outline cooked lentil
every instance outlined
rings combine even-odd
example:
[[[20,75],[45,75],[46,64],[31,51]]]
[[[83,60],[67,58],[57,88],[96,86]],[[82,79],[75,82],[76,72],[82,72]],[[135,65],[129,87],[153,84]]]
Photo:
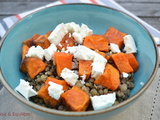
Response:
[[[77,86],[87,93],[92,96],[97,95],[101,95],[110,93],[115,92],[116,92],[116,100],[114,104],[115,105],[120,103],[127,99],[130,95],[130,91],[133,87],[134,89],[134,82],[133,73],[129,73],[129,76],[127,78],[123,78],[123,77],[124,76],[120,75],[121,84],[118,88],[118,89],[114,91],[110,90],[105,87],[101,85],[98,85],[94,84],[95,79],[91,78],[90,79],[85,81],[85,84],[82,84],[81,80],[79,79],[76,83],[75,85]],[[61,77],[57,76],[56,69],[55,65],[53,65],[53,61],[48,61],[50,62],[45,61],[48,65],[45,70],[45,71],[38,74],[35,79],[31,79],[27,74],[27,77],[25,79],[32,85],[34,90],[38,91],[44,84],[47,78],[50,77],[54,77],[59,79]],[[30,98],[31,101],[44,107],[46,107],[59,110],[66,111],[67,109],[63,103],[62,103],[58,106],[54,108],[47,105],[45,103],[42,99],[37,96],[34,96]],[[93,110],[92,106],[90,105],[87,110]],[[111,62],[109,62],[113,64],[115,63]]]

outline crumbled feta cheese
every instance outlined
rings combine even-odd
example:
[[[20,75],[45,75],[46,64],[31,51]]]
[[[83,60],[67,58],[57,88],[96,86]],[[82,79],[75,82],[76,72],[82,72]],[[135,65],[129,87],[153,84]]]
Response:
[[[62,23],[57,26],[53,31],[48,38],[50,42],[56,45],[57,45],[68,32],[71,33],[69,36],[70,38],[71,36],[71,34],[73,34],[72,35],[77,42],[82,44],[84,37],[88,36],[94,33],[93,32],[91,29],[89,29],[87,25],[83,24],[82,23],[81,27],[77,24],[76,24],[73,22],[69,23],[65,23],[67,24]]]
[[[94,109],[94,110],[98,110],[109,107],[113,105],[116,99],[116,94],[114,93],[110,93],[106,95],[94,96],[89,98],[91,98],[92,105]]]
[[[68,68],[64,68],[61,73],[61,76],[69,85],[74,86],[78,78],[78,75],[69,69]]]
[[[31,46],[33,47],[30,47],[27,54],[26,53],[26,57],[37,57],[41,59],[42,60],[44,56],[44,51],[42,47],[40,46],[34,47],[36,46]]]
[[[64,23],[62,23],[58,25],[53,31],[48,38],[49,41],[54,44],[57,45],[68,32],[68,30],[66,28]]]
[[[127,78],[129,75],[127,73],[123,72],[122,73],[123,78]]]
[[[82,45],[78,45],[80,46],[68,47],[67,46],[68,50],[69,53],[74,55],[74,58],[77,58],[79,60],[93,60],[95,56],[96,52]]]
[[[140,85],[143,86],[144,84],[144,82],[140,82]]]
[[[79,25],[80,24],[76,24],[73,22],[69,22],[71,23],[66,23],[65,26],[69,33],[70,32],[71,33],[76,32],[80,32],[80,28],[81,29]]]
[[[71,54],[75,54],[77,51],[77,46],[73,46],[71,47],[67,47],[67,48],[66,52]]]
[[[73,36],[71,35],[73,34],[69,33],[69,38]],[[68,43],[68,41],[65,42]]]
[[[48,48],[44,50],[44,56],[47,61],[50,61],[52,58],[55,51],[57,51],[57,47],[53,44],[51,44]]]
[[[14,89],[23,95],[28,101],[30,96],[31,97],[37,95],[37,92],[33,89],[31,88],[34,87],[29,85],[29,84],[30,83],[22,79],[20,79],[20,81],[19,85]]]
[[[125,43],[124,51],[126,51],[126,53],[136,53],[137,51],[137,50],[134,39],[133,38],[131,35],[127,35],[123,37],[124,39],[124,45]]]
[[[83,38],[81,34],[82,33],[74,32],[72,35],[77,42],[78,43],[82,44],[83,42]]]
[[[89,29],[87,25],[83,24],[82,24],[79,32],[75,32],[77,31],[73,32],[73,34],[72,35],[77,42],[81,44],[83,43],[84,36],[85,37],[93,34],[93,30]]]
[[[95,55],[94,56],[94,51],[93,51],[90,49],[84,46],[78,46],[77,49],[76,53],[74,53],[74,57],[80,60],[93,60]]]
[[[64,91],[63,90],[63,86],[50,81],[48,84],[50,85],[48,88],[48,92],[49,96],[50,96],[55,99],[58,100],[59,100],[59,99],[61,95]]]
[[[85,37],[93,34],[93,30],[89,29],[87,25],[83,24],[81,26],[81,31],[80,32],[83,38]]]
[[[113,43],[110,43],[110,50],[115,53],[120,53],[121,52],[118,45]]]
[[[107,62],[107,60],[102,56],[97,53],[94,58],[92,65],[92,69],[91,76],[92,78],[96,78],[103,74],[105,67],[105,66]]]
[[[62,47],[62,44],[60,43],[58,43],[58,46]]]
[[[85,84],[86,75],[84,74],[83,76],[79,76],[82,78],[81,83],[84,84]]]

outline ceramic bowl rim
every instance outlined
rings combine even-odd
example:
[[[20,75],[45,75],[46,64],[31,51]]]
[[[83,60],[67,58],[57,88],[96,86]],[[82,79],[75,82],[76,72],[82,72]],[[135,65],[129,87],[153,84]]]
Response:
[[[145,85],[134,95],[126,100],[119,104],[105,109],[99,110],[87,111],[83,112],[79,112],[63,111],[56,110],[48,108],[43,107],[27,100],[13,90],[10,86],[6,81],[4,76],[3,76],[1,68],[0,69],[0,75],[2,83],[4,86],[9,92],[11,94],[17,99],[24,104],[32,108],[33,109],[46,113],[54,115],[65,116],[84,116],[88,116],[100,114],[110,112],[122,107],[126,105],[134,100],[140,96],[149,86],[152,82],[157,72],[159,64],[158,50],[155,42],[151,34],[146,28],[145,26],[140,23],[140,22],[130,15],[120,10],[110,7],[101,5],[86,3],[66,3],[68,4],[64,4],[56,5],[44,8],[40,10],[38,10],[30,14],[29,14],[20,20],[15,23],[5,34],[2,38],[0,44],[0,50],[2,46],[5,39],[10,32],[20,21],[24,19],[30,15],[31,15],[40,11],[53,7],[61,6],[72,5],[89,5],[94,6],[101,7],[114,10],[114,11],[119,12],[128,16],[135,21],[142,27],[144,28],[144,29],[148,34],[152,40],[153,43],[156,50],[156,60],[154,69],[149,79]]]

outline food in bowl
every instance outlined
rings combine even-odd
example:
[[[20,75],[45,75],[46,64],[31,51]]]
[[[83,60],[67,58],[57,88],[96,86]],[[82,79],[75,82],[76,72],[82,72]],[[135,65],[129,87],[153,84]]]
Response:
[[[136,45],[132,36],[125,33],[123,33],[112,27],[107,30],[104,35],[93,34],[93,30],[90,29],[87,25],[83,24],[81,26],[72,22],[64,24],[65,23],[60,24],[52,31],[47,32],[45,35],[34,34],[33,37],[28,39],[23,42],[22,49],[22,60],[20,68],[21,71],[27,74],[25,80],[20,79],[20,84],[14,89],[22,94],[25,98],[33,102],[43,106],[60,110],[80,111],[97,110],[112,106],[121,102],[127,99],[130,95],[130,91],[134,86],[134,81],[133,74],[139,69],[139,65],[134,55],[137,51]]]

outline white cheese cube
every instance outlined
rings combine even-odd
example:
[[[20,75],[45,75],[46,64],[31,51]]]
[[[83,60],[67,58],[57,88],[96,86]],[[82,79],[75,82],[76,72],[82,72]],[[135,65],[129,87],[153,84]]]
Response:
[[[64,68],[61,73],[61,76],[69,85],[74,86],[78,78],[78,75],[69,69],[68,68]]]
[[[124,51],[126,51],[126,53],[136,53],[137,51],[136,45],[134,40],[132,36],[131,35],[127,35],[123,37],[124,39],[124,45],[125,43]]]
[[[93,78],[97,78],[101,75],[103,74],[105,67],[105,66],[107,62],[107,60],[102,56],[97,53],[94,58],[92,65],[92,69],[91,76]]]
[[[69,23],[65,23],[67,24],[62,23],[57,26],[53,31],[48,38],[50,42],[56,45],[59,44],[59,43],[62,39],[68,32],[71,33],[74,38],[78,43],[82,44],[83,42],[84,37],[88,36],[92,34],[93,34],[93,30],[89,29],[87,25],[83,24],[82,23],[81,27],[77,24],[76,24],[73,22]]]
[[[67,47],[66,53],[75,54],[77,51],[77,46],[72,46],[74,47]]]
[[[86,75],[84,74],[83,76],[79,76],[82,78],[81,82],[84,86],[85,83]]]
[[[68,32],[68,30],[66,28],[64,23],[62,23],[58,25],[53,31],[48,38],[48,40],[52,43],[56,45],[60,44],[59,43],[62,39]]]
[[[20,83],[19,84],[15,89],[15,91],[17,91],[22,95],[23,95],[28,101],[30,96],[31,97],[37,95],[37,92],[33,89],[31,88],[33,87],[28,84],[30,83],[22,79],[20,79]]]
[[[47,61],[50,61],[52,58],[55,51],[57,51],[57,47],[53,44],[51,44],[48,48],[44,50],[44,56]]]
[[[120,53],[121,52],[118,45],[113,43],[110,43],[110,50],[115,53]]]
[[[74,57],[80,60],[93,60],[95,56],[96,52],[82,45],[78,45],[80,46],[76,46],[74,50],[72,49],[67,50],[72,54],[73,52]]]
[[[30,47],[27,54],[26,53],[26,57],[37,57],[41,59],[42,60],[44,56],[44,51],[42,47],[40,46],[34,47],[36,46],[31,46],[33,47]]]
[[[69,22],[71,23],[66,23],[65,26],[69,33],[70,32],[71,33],[76,32],[80,32],[80,28],[81,29],[79,25],[80,24],[76,24],[73,22]]]
[[[94,109],[94,110],[98,110],[103,109],[109,107],[113,105],[116,99],[116,94],[114,93],[110,93],[106,95],[94,96],[89,98],[91,98],[92,105]]]
[[[89,29],[87,25],[83,24],[82,24],[79,32],[75,31],[75,33],[74,31],[72,35],[77,42],[81,44],[83,43],[83,40],[85,37],[93,34],[93,30]]]
[[[55,99],[58,100],[59,100],[59,99],[61,95],[64,91],[63,90],[63,86],[55,83],[53,82],[51,82],[47,83],[51,86],[48,87],[48,92],[49,96],[50,96]]]
[[[122,72],[123,79],[124,78],[126,78],[130,75],[124,72]]]
[[[83,42],[83,38],[81,34],[82,33],[75,32],[74,31],[72,35],[77,42],[78,43],[82,44]]]
[[[81,26],[81,34],[83,38],[87,36],[89,36],[93,34],[93,30],[89,29],[87,25],[83,24]]]

